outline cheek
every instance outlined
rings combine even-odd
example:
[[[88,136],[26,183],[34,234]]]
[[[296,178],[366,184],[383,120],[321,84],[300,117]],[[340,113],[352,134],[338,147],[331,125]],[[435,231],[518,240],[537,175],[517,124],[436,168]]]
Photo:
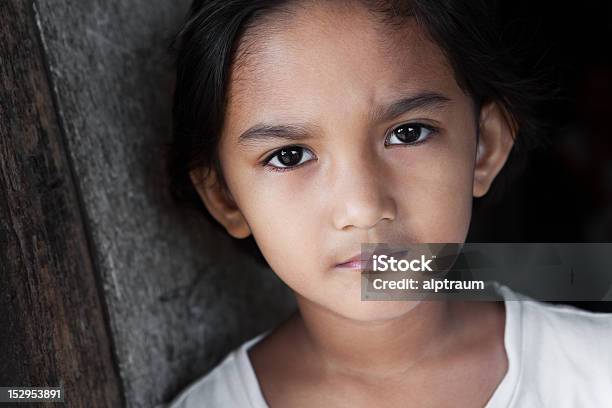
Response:
[[[400,172],[396,172],[394,185],[399,186],[396,190],[396,200],[405,220],[406,228],[411,231],[417,241],[429,243],[464,242],[469,228],[472,204],[473,167],[472,146],[468,143],[452,143],[447,140],[432,144],[424,154],[425,158],[402,167]]]
[[[266,174],[252,179],[248,177],[234,178],[235,191],[239,192],[236,199],[250,227],[256,242],[269,265],[287,285],[295,289],[311,282],[314,271],[323,271],[326,266],[322,257],[323,249],[319,247],[324,240],[322,223],[325,222],[321,215],[316,204],[317,193],[310,184],[308,189],[300,183],[300,178],[283,174]],[[248,174],[245,170],[242,174]]]

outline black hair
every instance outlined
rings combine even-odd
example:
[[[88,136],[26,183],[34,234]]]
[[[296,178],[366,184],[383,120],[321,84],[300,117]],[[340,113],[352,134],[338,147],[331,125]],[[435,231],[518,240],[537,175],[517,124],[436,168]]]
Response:
[[[189,15],[173,43],[173,49],[176,54],[176,80],[173,109],[173,139],[170,145],[169,168],[171,188],[175,199],[204,208],[189,176],[189,172],[195,168],[215,169],[221,182],[226,189],[218,158],[217,149],[225,114],[227,83],[238,45],[247,28],[254,27],[260,19],[300,2],[299,0],[195,0],[190,8]],[[488,101],[497,101],[519,131],[508,163],[523,157],[526,150],[538,144],[545,124],[538,115],[538,106],[550,97],[546,83],[531,67],[526,69],[520,49],[509,47],[505,41],[495,0],[354,0],[377,14],[398,24],[413,16],[445,54],[453,69],[458,85],[474,100],[476,107]]]

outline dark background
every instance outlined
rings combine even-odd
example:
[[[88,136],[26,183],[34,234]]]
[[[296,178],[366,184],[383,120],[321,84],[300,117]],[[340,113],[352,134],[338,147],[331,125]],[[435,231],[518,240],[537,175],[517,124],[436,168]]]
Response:
[[[540,108],[541,115],[554,125],[546,133],[548,143],[529,152],[526,163],[518,174],[516,165],[504,168],[492,189],[494,194],[475,200],[473,222],[467,241],[474,242],[612,242],[612,147],[611,134],[612,104],[609,99],[612,95],[612,1],[553,2],[549,1],[539,2],[521,0],[503,3],[504,39],[512,43],[520,40],[528,46],[524,63],[526,69],[541,70],[558,90],[556,97]],[[590,309],[612,311],[610,302],[584,302],[576,305]]]
[[[473,241],[512,242],[610,242],[612,237],[612,148],[611,133],[612,104],[609,99],[612,94],[612,3],[604,1],[583,1],[579,3],[514,1],[503,3],[505,34],[509,42],[516,38],[527,38],[529,46],[525,64],[536,69],[544,69],[550,80],[560,88],[560,95],[541,110],[542,115],[555,124],[548,136],[551,144],[534,150],[528,155],[528,164],[518,177],[508,183],[502,176],[499,181],[507,183],[493,196],[476,200],[474,226],[469,236]]]

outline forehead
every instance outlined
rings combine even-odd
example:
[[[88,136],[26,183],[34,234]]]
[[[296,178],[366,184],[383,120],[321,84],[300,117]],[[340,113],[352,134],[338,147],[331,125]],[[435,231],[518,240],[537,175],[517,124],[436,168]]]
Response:
[[[327,118],[368,113],[369,108],[406,94],[433,91],[445,94],[452,98],[461,92],[454,78],[453,72],[440,48],[426,36],[425,31],[410,16],[402,25],[386,23],[372,12],[358,6],[334,6],[331,1],[324,4],[304,6],[275,20],[269,19],[247,31],[245,39],[239,46],[237,63],[233,65],[228,92],[227,126],[232,134],[258,121],[321,121]]]

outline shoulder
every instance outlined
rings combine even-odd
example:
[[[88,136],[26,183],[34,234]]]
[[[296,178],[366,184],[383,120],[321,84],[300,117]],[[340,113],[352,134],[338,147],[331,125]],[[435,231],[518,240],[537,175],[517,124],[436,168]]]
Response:
[[[511,309],[513,315],[517,314],[517,322],[520,326],[523,346],[527,344],[531,346],[540,348],[542,352],[568,352],[573,351],[585,351],[579,355],[585,358],[589,357],[589,352],[607,354],[607,358],[612,356],[612,347],[608,339],[612,336],[612,313],[602,313],[583,310],[569,305],[548,303],[532,299],[503,285],[499,285],[499,290],[505,300],[506,307]],[[577,346],[587,346],[582,350]]]
[[[548,406],[553,403],[559,406],[571,406],[571,401],[596,406],[612,397],[612,342],[612,313],[598,313],[581,310],[572,306],[551,304],[532,300],[521,301],[522,316],[521,320],[522,330],[522,340],[519,346],[522,350],[521,384],[526,388],[532,389],[542,397],[540,402]]]
[[[229,355],[217,366],[208,374],[194,382],[179,394],[168,406],[168,408],[193,408],[205,406],[215,407],[232,406],[239,406],[240,396],[240,386],[236,384],[238,377],[236,374],[236,350]]]
[[[244,343],[239,347],[231,352],[227,357],[208,374],[193,383],[184,390],[169,404],[167,408],[200,408],[205,406],[214,408],[221,407],[262,407],[262,401],[259,397],[257,381],[247,354],[248,348],[262,338],[266,332]]]
[[[612,335],[612,313],[601,313],[586,311],[567,305],[552,304],[531,300],[523,301],[523,324],[531,342],[536,342],[553,350],[557,350],[569,353],[579,359],[600,358],[612,358],[612,348],[609,340]]]

